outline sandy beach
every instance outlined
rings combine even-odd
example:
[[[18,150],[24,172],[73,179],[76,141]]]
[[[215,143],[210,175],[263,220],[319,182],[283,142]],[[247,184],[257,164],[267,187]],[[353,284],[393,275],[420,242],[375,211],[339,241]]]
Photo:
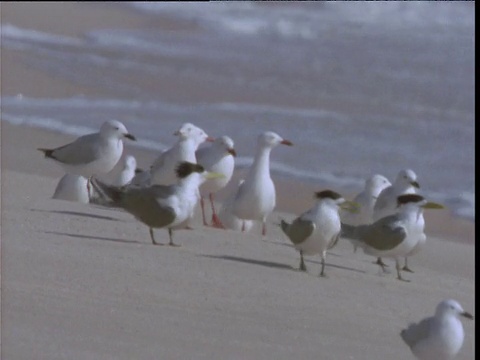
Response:
[[[262,239],[258,225],[248,234],[203,227],[199,209],[190,230],[178,230],[174,235],[179,248],[151,245],[148,228],[123,211],[51,199],[58,180],[64,175],[60,167],[44,158],[37,148],[61,146],[75,137],[31,127],[18,126],[1,121],[1,360],[28,359],[311,359],[414,359],[398,333],[410,323],[432,314],[438,302],[449,297],[458,300],[466,310],[475,315],[475,228],[473,223],[453,217],[447,210],[426,212],[427,247],[408,262],[416,273],[404,275],[411,283],[396,281],[392,261],[388,260],[392,274],[380,274],[371,257],[359,252],[354,254],[350,243],[344,239],[327,255],[326,278],[319,278],[320,257],[306,257],[307,273],[298,272],[299,256],[277,225],[280,218],[290,220],[313,205],[313,191],[324,189],[323,184],[300,183],[273,176],[277,189],[277,208],[268,221],[268,236]],[[77,2],[45,5],[1,3],[2,21],[37,29],[55,32],[76,36],[89,27],[88,20],[97,23],[106,18],[105,26],[125,25],[127,13],[129,27],[149,27],[142,20],[121,9],[111,13],[99,3],[94,9]],[[27,67],[15,51],[2,49],[2,95],[24,94],[35,97],[66,97],[83,93],[96,93],[96,89],[83,88]],[[475,357],[475,320],[464,322],[465,341],[457,359],[469,360]],[[148,167],[158,154],[126,145],[124,152],[136,156],[139,167]],[[61,21],[61,13],[79,11],[75,22],[67,25]],[[155,230],[157,241],[168,243],[167,230]],[[232,188],[227,186],[216,200],[221,202]],[[195,25],[164,23],[167,28]],[[234,177],[239,178],[246,170],[239,170]]]

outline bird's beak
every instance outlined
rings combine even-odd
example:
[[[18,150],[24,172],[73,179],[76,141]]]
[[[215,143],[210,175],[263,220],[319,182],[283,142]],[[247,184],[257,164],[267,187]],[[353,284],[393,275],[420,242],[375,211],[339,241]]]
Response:
[[[125,137],[131,140],[136,141],[136,138],[132,135],[128,133],[123,135],[125,136],[123,137]]]
[[[294,144],[290,141],[285,139],[281,141],[280,144],[291,146]]]
[[[226,176],[220,173],[212,172],[207,172],[206,177],[207,180],[212,179],[219,178],[223,178]]]
[[[232,148],[230,148],[226,151],[234,157],[236,157],[236,151]]]
[[[137,167],[135,170],[135,174],[139,174],[139,173],[143,172],[143,169]]]
[[[444,209],[445,207],[441,204],[433,202],[426,202],[422,207],[426,209]]]
[[[464,312],[460,314],[462,316],[471,320],[475,319],[473,318],[475,317],[471,314],[467,312]]]
[[[205,141],[208,142],[214,142],[215,140],[216,139],[210,136],[208,136]]]
[[[176,136],[180,136],[182,134],[180,130],[178,130],[174,132],[173,135]]]
[[[339,205],[340,208],[347,211],[354,213],[358,213],[360,210],[360,204],[356,202],[347,200],[346,201],[340,204]]]
[[[418,188],[420,188],[420,186],[418,182],[417,181],[413,181],[410,183],[413,187]]]

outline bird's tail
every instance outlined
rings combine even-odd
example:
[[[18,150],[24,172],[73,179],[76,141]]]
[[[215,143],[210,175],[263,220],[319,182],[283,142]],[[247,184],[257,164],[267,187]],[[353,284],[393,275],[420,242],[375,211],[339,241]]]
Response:
[[[289,229],[290,227],[290,223],[289,225],[286,221],[285,222],[282,218],[279,225],[284,233],[288,236]]]
[[[115,203],[117,203],[121,201],[122,196],[123,192],[122,192],[121,188],[114,186],[108,185],[95,178],[91,178],[91,184],[92,184],[96,191],[104,197],[106,196],[110,199]]]
[[[52,157],[53,149],[49,149],[39,148],[36,150],[43,152],[45,157],[48,158]]]

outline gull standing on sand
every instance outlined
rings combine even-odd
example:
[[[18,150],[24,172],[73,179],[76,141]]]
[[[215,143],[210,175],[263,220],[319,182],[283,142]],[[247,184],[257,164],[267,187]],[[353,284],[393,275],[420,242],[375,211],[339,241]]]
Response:
[[[341,230],[341,223],[339,213],[340,208],[349,211],[355,211],[352,202],[347,201],[339,194],[330,190],[326,190],[314,193],[317,201],[313,207],[298,217],[290,225],[282,219],[280,224],[282,230],[292,242],[300,254],[300,263],[299,270],[303,271],[307,271],[304,261],[303,255],[310,255],[321,254],[321,269],[320,276],[325,276],[324,270],[327,251],[335,246],[340,236]]]
[[[87,185],[88,180],[84,177],[79,175],[71,174],[66,173],[60,180],[54,192],[53,199],[58,199],[77,202],[84,203],[89,203],[90,200],[88,192]]]
[[[225,228],[239,231],[243,229],[243,231],[248,232],[252,228],[253,224],[253,220],[245,220],[239,218],[233,214],[233,207],[235,198],[238,188],[244,181],[244,179],[240,179],[236,187],[223,203],[219,213],[219,218],[221,222]]]
[[[403,340],[410,348],[415,357],[420,360],[451,360],[457,355],[463,345],[464,337],[464,330],[461,322],[459,316],[472,320],[474,319],[473,315],[465,311],[457,301],[451,300],[444,300],[437,305],[434,316],[426,318],[417,323],[413,323],[401,331],[400,335]]]
[[[102,124],[99,132],[82,136],[69,144],[53,149],[49,149],[39,148],[38,150],[44,152],[46,158],[52,159],[62,167],[68,174],[80,175],[88,179],[87,186],[88,192],[90,195],[90,189],[89,185],[91,177],[107,173],[111,171],[120,159],[123,151],[123,138],[127,138],[132,140],[136,140],[134,136],[130,134],[121,122],[114,120],[108,120]]]
[[[131,155],[126,155],[123,161],[123,168],[116,179],[115,180],[112,185],[121,187],[127,185],[132,180],[135,175],[137,171],[137,163],[135,157]]]
[[[374,206],[373,213],[373,221],[376,221],[384,217],[394,214],[397,209],[397,196],[405,194],[415,194],[420,185],[417,181],[417,176],[413,170],[409,169],[404,169],[399,172],[393,185],[387,187],[380,192]],[[384,268],[386,265],[379,256],[376,263]],[[405,258],[405,265],[403,270],[412,272],[408,267]]]
[[[201,129],[190,123],[185,123],[174,133],[179,139],[174,145],[165,151],[155,160],[150,169],[151,177],[151,184],[162,185],[167,185],[174,184],[177,179],[175,172],[175,170],[179,163],[185,161],[192,163],[197,163],[195,153],[199,145],[206,141],[214,142],[214,139],[210,137]]]
[[[203,166],[208,171],[223,174],[224,177],[214,179],[204,182],[200,187],[201,199],[200,197],[203,222],[203,224],[207,226],[204,207],[204,195],[208,194],[212,211],[212,226],[219,228],[224,228],[215,211],[213,195],[227,185],[233,175],[234,167],[234,158],[236,154],[233,140],[227,136],[223,136],[216,139],[210,146],[201,148],[196,151],[196,155],[197,163]]]
[[[426,236],[424,232],[424,226],[423,209],[443,209],[443,205],[428,201],[418,194],[405,194],[397,197],[398,209],[394,215],[387,216],[369,225],[350,226],[342,223],[342,236],[353,241],[357,241],[358,246],[362,247],[367,254],[384,257],[390,257],[396,260],[397,279],[407,281],[401,277],[399,259],[408,255],[419,241],[423,241]],[[379,264],[383,271],[383,265]]]
[[[178,183],[170,185],[154,185],[147,187],[127,186],[129,187],[116,187],[105,184],[94,178],[92,184],[99,192],[103,193],[112,200],[113,206],[120,207],[133,215],[140,221],[149,227],[151,240],[154,245],[163,245],[156,242],[153,233],[153,228],[167,228],[169,235],[169,246],[178,246],[173,241],[173,230],[179,229],[187,227],[188,223],[194,215],[194,209],[198,201],[198,188],[205,180],[222,176],[224,175],[213,173],[209,173],[200,165],[187,162],[182,162],[177,166],[176,171]]]
[[[355,212],[340,210],[340,216],[343,223],[355,226],[360,225],[371,224],[373,221],[373,209],[380,192],[387,187],[392,185],[388,179],[382,175],[376,174],[367,179],[365,182],[365,187],[363,191],[356,195],[353,201],[359,205],[359,211]],[[356,251],[356,245],[354,245],[354,251]]]
[[[270,153],[273,148],[280,144],[291,146],[293,144],[288,140],[284,139],[274,132],[268,131],[258,135],[256,155],[243,184],[240,185],[234,200],[233,211],[234,215],[241,219],[262,221],[262,235],[266,236],[266,220],[268,216],[273,210],[276,204],[276,198],[275,187],[270,175]]]

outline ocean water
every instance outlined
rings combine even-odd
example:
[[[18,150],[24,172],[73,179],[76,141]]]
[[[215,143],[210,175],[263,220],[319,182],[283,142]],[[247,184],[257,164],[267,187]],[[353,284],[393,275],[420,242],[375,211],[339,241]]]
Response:
[[[192,122],[213,136],[229,135],[235,142],[238,156],[237,167],[245,167],[251,163],[257,134],[266,130],[273,130],[296,145],[291,148],[279,147],[272,152],[272,170],[275,176],[285,176],[346,192],[361,192],[365,178],[377,172],[393,180],[400,169],[411,168],[416,172],[424,194],[434,200],[444,202],[456,215],[473,221],[475,216],[474,155],[474,2],[310,2],[262,3],[229,1],[205,3],[164,3],[148,2],[116,3],[107,6],[122,6],[149,19],[149,29],[92,29],[79,37],[63,36],[2,23],[2,48],[24,53],[28,66],[88,88],[97,88],[99,92],[59,98],[17,96],[2,96],[2,121],[50,129],[80,135],[97,130],[104,120],[115,117],[140,139],[138,146],[160,151],[174,143],[173,132],[184,122]],[[160,25],[166,19],[188,25],[183,30],[166,30]]]

